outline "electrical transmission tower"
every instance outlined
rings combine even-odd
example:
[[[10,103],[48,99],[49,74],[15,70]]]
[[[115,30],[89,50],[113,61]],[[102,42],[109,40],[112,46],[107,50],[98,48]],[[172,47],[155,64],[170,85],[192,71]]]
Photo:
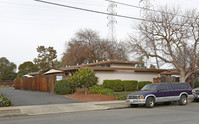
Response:
[[[115,7],[117,7],[117,4],[113,1],[109,1],[107,0],[109,3],[107,11],[109,12],[108,18],[107,16],[108,22],[107,26],[108,28],[108,39],[111,41],[116,41],[117,40],[116,35],[115,25],[117,22],[115,18],[115,14],[116,16],[117,14],[115,10]]]

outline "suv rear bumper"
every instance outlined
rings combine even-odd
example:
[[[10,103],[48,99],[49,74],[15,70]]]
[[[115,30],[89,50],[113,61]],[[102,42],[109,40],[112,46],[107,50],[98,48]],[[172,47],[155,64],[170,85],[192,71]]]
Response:
[[[144,99],[126,99],[126,102],[130,104],[145,104],[146,100]]]

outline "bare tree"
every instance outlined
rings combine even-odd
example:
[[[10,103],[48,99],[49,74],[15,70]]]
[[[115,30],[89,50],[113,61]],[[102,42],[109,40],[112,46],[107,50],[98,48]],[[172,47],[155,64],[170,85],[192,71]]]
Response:
[[[114,60],[127,60],[127,53],[125,48],[124,43],[122,43],[112,42],[105,39],[100,38],[99,34],[97,32],[90,29],[85,29],[83,30],[79,30],[75,35],[66,45],[66,50],[62,58],[62,61],[63,65],[73,65],[85,63],[91,63],[97,60],[109,60],[107,59]]]
[[[183,13],[178,9],[170,8],[166,7],[158,11],[152,11],[145,16],[146,21],[141,22],[138,27],[140,32],[140,37],[131,36],[131,43],[133,50],[148,57],[156,57],[166,63],[172,64],[180,73],[180,81],[185,82],[188,77],[195,73],[199,71],[196,67],[199,59],[198,43],[199,37],[199,14],[194,11],[187,12]]]

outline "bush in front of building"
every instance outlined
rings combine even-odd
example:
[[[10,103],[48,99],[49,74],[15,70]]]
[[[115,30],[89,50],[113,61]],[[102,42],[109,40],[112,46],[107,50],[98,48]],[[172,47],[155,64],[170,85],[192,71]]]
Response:
[[[56,94],[62,95],[69,94],[73,93],[73,89],[71,88],[71,84],[69,80],[62,80],[58,81],[55,83],[54,90]]]
[[[84,88],[85,90],[85,94],[87,94],[88,89],[93,86],[97,84],[98,82],[98,77],[95,76],[95,74],[94,70],[90,69],[87,66],[86,68],[80,69],[74,73],[73,72],[73,76],[69,77],[69,79],[74,87],[77,88]]]
[[[151,84],[153,82],[149,81],[142,81],[138,82],[138,90],[140,90],[147,84]]]
[[[2,94],[0,94],[0,107],[6,107],[14,105],[13,104],[13,102],[8,98]]]
[[[120,92],[124,91],[124,89],[123,84],[121,80],[104,80],[103,83],[103,87],[106,88],[113,90],[115,92]]]
[[[125,81],[121,81],[123,82],[123,86],[125,91],[136,91],[138,86],[138,81],[136,80],[123,80]]]
[[[195,88],[199,87],[199,81],[196,81],[195,84],[194,88],[195,86]]]
[[[126,100],[127,95],[130,93],[133,93],[131,92],[114,92],[113,90],[106,88],[103,87],[103,85],[96,85],[94,86],[89,89],[89,93],[96,94],[102,94],[110,96],[113,96],[119,100]]]
[[[114,91],[110,89],[106,88],[105,88],[101,85],[96,85],[94,86],[89,89],[89,93],[96,94],[101,94],[110,95],[114,93]]]
[[[116,92],[110,95],[113,96],[117,98],[119,100],[126,100],[128,94],[133,93],[131,92]]]

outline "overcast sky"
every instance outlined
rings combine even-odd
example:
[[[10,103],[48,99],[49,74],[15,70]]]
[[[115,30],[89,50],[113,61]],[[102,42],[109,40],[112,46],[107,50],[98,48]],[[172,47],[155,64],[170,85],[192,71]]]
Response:
[[[80,29],[90,28],[99,32],[100,36],[107,37],[108,30],[107,25],[108,21],[107,19],[107,15],[93,13],[61,7],[46,4],[34,1],[35,0],[0,0],[0,57],[6,57],[9,61],[14,62],[18,66],[26,61],[33,61],[33,59],[37,57],[37,52],[36,50],[37,46],[43,45],[47,47],[52,45],[56,51],[57,50],[59,60],[61,58],[64,51],[66,42],[70,40],[74,35],[74,33]],[[104,0],[43,0],[46,1],[54,2],[62,4],[79,7],[100,11],[107,12],[108,2]],[[127,39],[129,34],[135,31],[135,25],[139,23],[139,21],[123,18],[116,17],[117,22],[116,27],[116,34],[118,40],[123,40]],[[199,0],[152,0],[154,5],[165,5],[166,3],[169,5],[181,7],[183,10],[188,9],[193,9],[199,6]],[[117,14],[140,18],[140,10],[135,8],[122,5],[118,4],[116,10]],[[139,6],[139,0],[116,0],[116,1],[124,3]]]

